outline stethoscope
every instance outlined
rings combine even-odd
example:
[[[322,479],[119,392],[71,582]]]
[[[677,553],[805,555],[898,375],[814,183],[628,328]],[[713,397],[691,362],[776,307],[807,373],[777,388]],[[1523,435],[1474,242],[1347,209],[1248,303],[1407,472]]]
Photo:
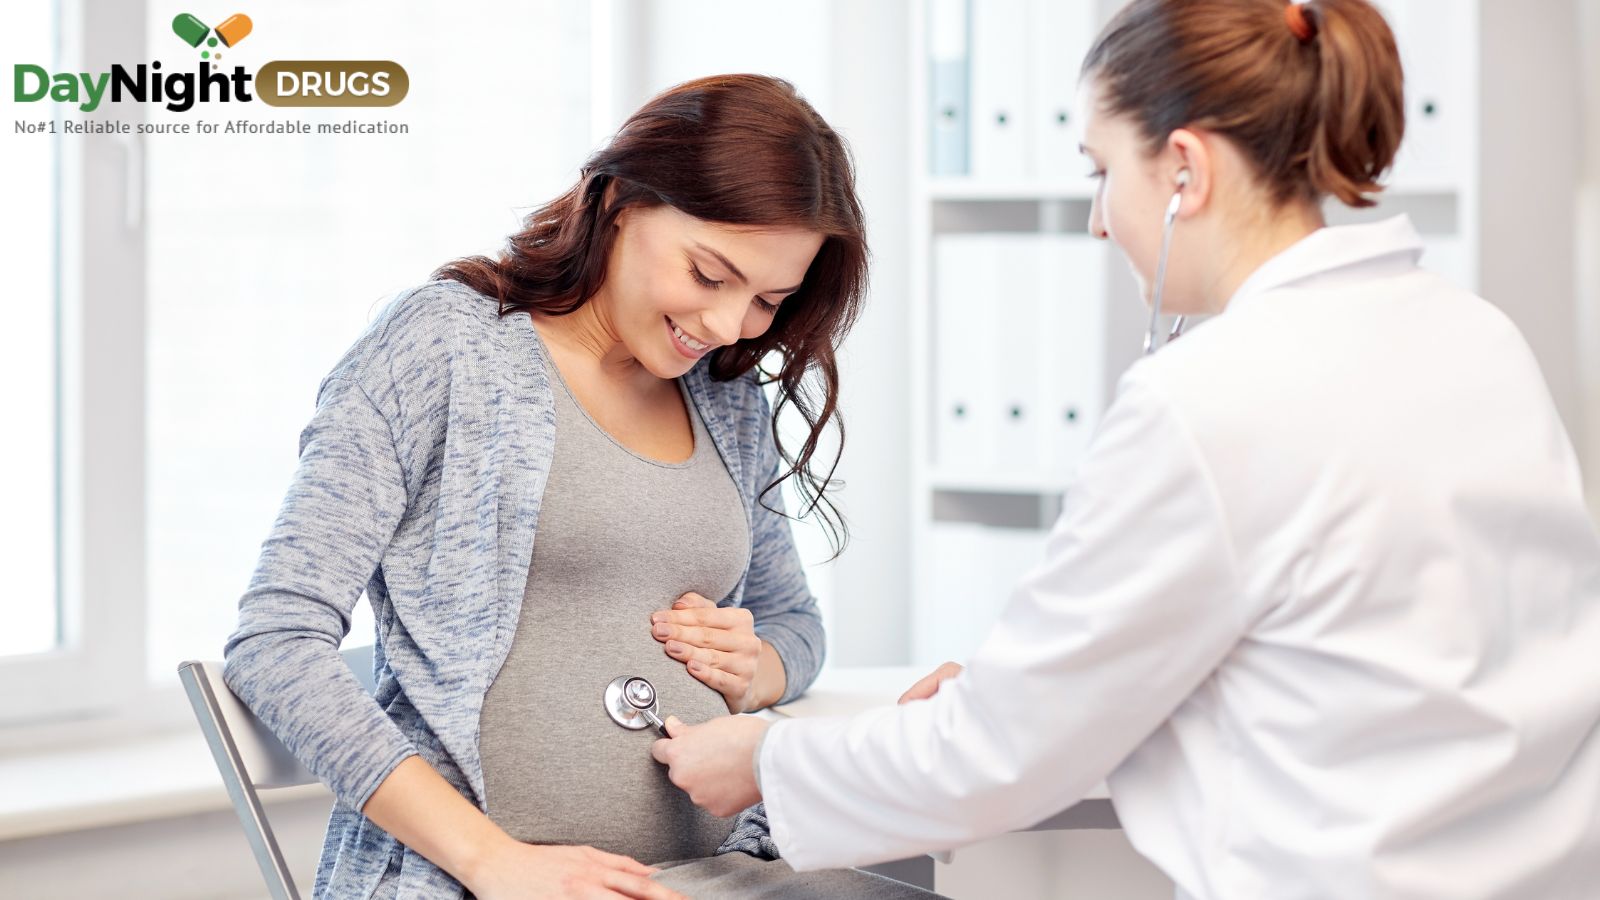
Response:
[[[1163,235],[1153,289],[1150,321],[1144,343],[1144,353],[1148,355],[1166,343],[1180,336],[1185,322],[1185,316],[1177,316],[1168,337],[1158,345],[1163,290],[1169,253],[1177,214],[1181,205],[1182,190],[1190,181],[1189,169],[1180,169],[1175,180],[1179,188],[1173,195],[1167,207],[1164,218]]]
[[[640,676],[620,676],[608,684],[604,692],[604,706],[609,716],[619,725],[630,730],[640,730],[654,726],[663,737],[667,737],[665,725],[658,712],[658,700],[655,688],[649,680]]]

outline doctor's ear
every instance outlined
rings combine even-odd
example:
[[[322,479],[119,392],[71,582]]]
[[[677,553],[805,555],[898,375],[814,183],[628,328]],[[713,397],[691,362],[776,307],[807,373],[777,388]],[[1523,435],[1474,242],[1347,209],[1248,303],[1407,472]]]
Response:
[[[1198,133],[1186,128],[1173,130],[1168,139],[1164,154],[1168,165],[1175,164],[1179,167],[1170,176],[1173,191],[1181,195],[1179,216],[1184,217],[1196,214],[1208,203],[1211,187],[1211,167],[1212,159],[1209,148]]]

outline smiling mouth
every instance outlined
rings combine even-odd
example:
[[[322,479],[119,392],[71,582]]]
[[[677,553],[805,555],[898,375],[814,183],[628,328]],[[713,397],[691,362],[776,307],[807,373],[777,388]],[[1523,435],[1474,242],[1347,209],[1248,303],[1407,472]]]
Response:
[[[697,355],[703,353],[711,348],[710,344],[699,340],[690,335],[668,317],[664,317],[674,337],[684,348]]]

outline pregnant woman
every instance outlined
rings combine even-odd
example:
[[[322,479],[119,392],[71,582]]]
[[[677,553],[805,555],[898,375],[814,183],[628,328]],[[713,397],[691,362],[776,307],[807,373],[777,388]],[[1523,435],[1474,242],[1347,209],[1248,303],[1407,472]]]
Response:
[[[460,259],[393,301],[323,381],[292,484],[240,607],[240,625],[225,646],[227,684],[336,795],[313,893],[319,898],[416,897],[679,896],[666,881],[704,897],[721,894],[911,896],[921,892],[854,870],[796,876],[787,864],[736,851],[769,846],[760,814],[717,819],[689,804],[649,755],[654,732],[619,728],[601,703],[608,682],[637,674],[655,683],[662,713],[697,722],[794,698],[813,680],[823,657],[822,625],[797,558],[777,486],[796,477],[811,506],[827,513],[827,480],[811,467],[819,432],[837,416],[836,349],[857,313],[866,273],[866,246],[850,160],[841,139],[785,81],[747,75],[688,82],[653,99],[589,160],[571,191],[532,214],[497,259]],[[337,653],[363,586],[376,613],[375,697],[366,696]],[[776,380],[780,407],[792,402],[811,426],[797,453],[778,444],[762,380]]]

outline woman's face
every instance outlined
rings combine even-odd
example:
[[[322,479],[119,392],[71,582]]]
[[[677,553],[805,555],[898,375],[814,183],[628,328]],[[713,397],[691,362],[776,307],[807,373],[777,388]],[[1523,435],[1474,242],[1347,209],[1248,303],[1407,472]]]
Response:
[[[695,362],[715,348],[761,335],[770,327],[778,309],[800,286],[825,237],[821,233],[728,226],[695,218],[667,205],[646,208],[630,207],[621,214],[603,291],[604,319],[632,357],[658,378],[675,378],[687,372]]]
[[[1090,161],[1098,184],[1091,209],[1089,230],[1094,237],[1111,240],[1128,260],[1147,304],[1150,300],[1162,237],[1165,212],[1177,187],[1176,176],[1183,163],[1172,153],[1149,154],[1148,145],[1133,120],[1104,111],[1096,82],[1091,76],[1080,87],[1080,108],[1085,110],[1082,149]],[[1179,314],[1196,312],[1200,302],[1190,287],[1194,281],[1184,257],[1181,223],[1170,254],[1163,300],[1163,313]]]

